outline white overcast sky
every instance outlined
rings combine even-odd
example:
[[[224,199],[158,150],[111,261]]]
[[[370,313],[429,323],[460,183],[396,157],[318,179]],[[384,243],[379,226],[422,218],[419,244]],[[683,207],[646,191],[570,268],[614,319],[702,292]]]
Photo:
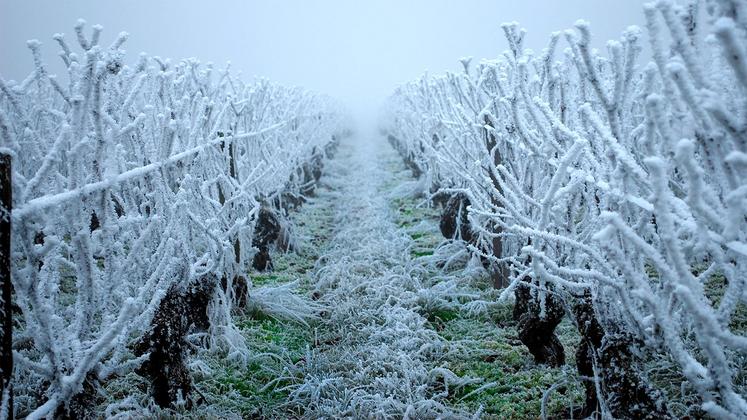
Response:
[[[230,60],[234,71],[241,71],[245,80],[259,75],[286,84],[299,85],[339,98],[358,115],[372,114],[397,85],[420,76],[423,72],[438,73],[459,68],[459,57],[495,58],[507,47],[500,26],[502,22],[517,21],[529,31],[525,45],[538,51],[544,48],[550,32],[570,28],[579,17],[591,21],[595,47],[603,48],[608,39],[617,38],[628,25],[643,25],[642,0],[355,0],[202,0],[69,1],[56,0],[0,0],[0,77],[20,80],[31,71],[32,61],[24,41],[35,38],[42,41],[46,61],[50,63],[52,72],[62,72],[56,54],[59,49],[50,36],[62,31],[71,43],[75,43],[73,27],[78,18],[84,18],[89,24],[101,24],[104,28],[102,43],[107,44],[122,30],[131,33],[126,47],[129,62],[134,62],[140,52],[176,59],[194,57],[221,67]]]

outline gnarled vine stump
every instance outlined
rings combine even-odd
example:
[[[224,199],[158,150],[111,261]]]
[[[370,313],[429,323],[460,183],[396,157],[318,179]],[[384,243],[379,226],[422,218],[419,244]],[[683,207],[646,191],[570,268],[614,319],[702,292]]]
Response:
[[[555,329],[562,319],[565,313],[564,307],[561,299],[553,293],[546,292],[543,312],[539,296],[533,295],[529,285],[531,279],[527,277],[521,281],[514,291],[516,300],[513,314],[514,318],[518,323],[517,327],[520,339],[534,357],[536,363],[545,364],[554,367],[562,366],[565,362],[565,355],[563,347],[555,333]]]
[[[663,394],[649,384],[638,367],[640,362],[633,349],[636,341],[629,335],[621,332],[606,332],[598,320],[593,308],[591,296],[587,294],[574,305],[573,311],[582,338],[576,354],[576,362],[578,373],[584,377],[598,379],[605,404],[615,418],[624,419],[668,419],[672,418],[666,406]],[[585,403],[583,408],[573,416],[583,418],[596,415],[599,405],[596,383],[588,379],[584,382],[585,394]]]
[[[254,256],[252,264],[255,269],[262,271],[267,270],[272,268],[272,260],[269,251],[269,246],[278,239],[281,229],[280,221],[273,211],[262,205],[259,211],[252,242],[252,246],[258,249],[258,253]]]
[[[469,199],[464,193],[459,193],[451,196],[448,200],[441,215],[439,225],[440,230],[443,236],[448,239],[461,239],[467,242],[471,242],[473,237],[468,218],[468,214],[467,207],[471,204]]]
[[[139,356],[150,352],[150,355],[140,368],[138,373],[151,379],[151,393],[156,403],[162,407],[172,407],[177,401],[184,400],[188,407],[191,403],[192,380],[186,362],[187,343],[186,338],[189,333],[196,331],[207,331],[210,326],[207,310],[216,288],[219,284],[217,277],[213,275],[206,275],[186,285],[175,284],[170,287],[155,312],[150,329],[136,346],[135,354]]]

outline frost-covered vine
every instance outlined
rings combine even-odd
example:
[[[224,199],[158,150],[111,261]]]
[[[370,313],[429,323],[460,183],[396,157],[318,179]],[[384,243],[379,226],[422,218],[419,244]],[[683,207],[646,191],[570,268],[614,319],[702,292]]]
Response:
[[[587,296],[593,303],[593,315],[605,332],[601,345],[592,345],[596,394],[600,394],[599,411],[619,416],[614,404],[622,395],[599,363],[615,342],[642,352],[644,358],[668,357],[688,383],[681,389],[697,394],[703,411],[716,418],[743,418],[747,416],[746,389],[734,383],[738,365],[747,352],[747,332],[735,325],[734,316],[747,305],[744,283],[747,266],[747,141],[747,6],[739,0],[674,1],[664,0],[645,5],[646,34],[635,26],[626,30],[619,41],[608,41],[606,57],[590,47],[590,24],[579,20],[573,30],[552,34],[548,48],[538,53],[523,48],[524,33],[515,23],[502,26],[511,49],[498,58],[471,66],[470,59],[463,59],[464,73],[425,77],[400,88],[390,99],[387,131],[403,155],[423,173],[432,191],[460,192],[469,196],[469,223],[479,238],[470,248],[497,264],[509,264],[512,280],[501,296],[507,299],[517,287],[528,287],[540,308],[539,319],[547,316],[549,295],[561,297],[568,308],[582,304]],[[649,41],[654,62],[640,64],[641,43]],[[581,321],[588,312],[576,311],[576,322]],[[663,404],[651,389],[651,403]],[[493,252],[498,238],[502,252]],[[567,47],[558,52],[562,39]]]
[[[166,292],[173,287],[193,287],[194,281],[212,276],[224,281],[212,298],[209,346],[233,357],[246,357],[246,348],[231,321],[232,281],[247,271],[257,250],[251,244],[260,206],[276,204],[303,191],[308,181],[302,167],[313,159],[323,157],[325,148],[343,128],[339,109],[330,99],[296,88],[287,88],[262,79],[247,85],[224,70],[219,71],[190,59],[176,63],[142,54],[133,66],[125,65],[123,46],[128,34],[122,32],[110,46],[98,45],[101,26],[94,26],[90,38],[84,33],[82,20],[75,28],[79,53],[59,33],[54,36],[68,72],[66,81],[49,74],[41,56],[41,43],[28,41],[36,69],[20,84],[0,79],[0,138],[13,157],[13,296],[22,314],[14,342],[16,372],[17,414],[37,418],[52,415],[82,391],[87,377],[102,381],[138,367],[149,355],[134,356],[132,345],[144,334]]]

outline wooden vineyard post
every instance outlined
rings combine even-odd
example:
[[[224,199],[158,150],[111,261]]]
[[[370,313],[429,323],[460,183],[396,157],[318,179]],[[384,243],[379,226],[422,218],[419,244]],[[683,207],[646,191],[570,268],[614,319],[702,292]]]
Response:
[[[509,271],[506,263],[502,262],[492,268],[491,277],[494,284],[494,288],[501,289],[508,286]],[[484,129],[485,139],[485,144],[488,154],[494,153],[492,165],[496,167],[503,164],[503,160],[501,155],[497,149],[497,140],[494,134],[486,128]],[[494,257],[501,259],[503,252],[503,239],[499,236],[492,238],[492,252]],[[492,171],[489,171],[489,176],[494,187],[503,196],[502,186]],[[494,124],[487,115],[484,118],[485,126],[494,128]],[[497,207],[502,207],[502,203],[496,199],[492,194],[491,196],[492,204]],[[493,233],[500,235],[503,230],[500,226],[496,226]]]
[[[13,404],[12,383],[13,367],[12,344],[12,294],[11,271],[11,220],[12,198],[12,180],[11,155],[0,151],[0,296],[1,300],[0,305],[0,383],[2,391],[0,414],[3,420],[13,417]]]

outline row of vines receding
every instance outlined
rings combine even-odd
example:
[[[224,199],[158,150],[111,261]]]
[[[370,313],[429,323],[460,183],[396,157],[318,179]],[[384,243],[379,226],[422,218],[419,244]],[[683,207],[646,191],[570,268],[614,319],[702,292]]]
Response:
[[[538,363],[558,366],[565,363],[565,352],[554,330],[565,316],[574,322],[581,338],[575,360],[586,393],[585,406],[572,415],[630,418],[712,417],[747,418],[747,288],[747,3],[737,0],[675,1],[663,0],[645,6],[645,31],[631,26],[618,41],[608,41],[606,56],[591,48],[590,24],[579,20],[573,30],[552,34],[548,47],[539,53],[523,48],[524,32],[515,23],[502,26],[510,48],[497,59],[474,64],[464,58],[462,73],[422,78],[400,87],[389,100],[386,133],[414,172],[424,178],[434,201],[443,204],[449,234],[467,241],[472,252],[481,256],[504,300],[514,298],[518,335]],[[645,65],[641,59],[644,42],[653,60]]]
[[[5,264],[0,273],[4,312],[14,325],[3,324],[2,344],[12,336],[12,344],[2,345],[2,417],[84,417],[102,384],[133,371],[148,379],[152,400],[161,407],[189,406],[201,399],[194,389],[187,358],[195,348],[220,353],[229,360],[245,360],[251,355],[232,317],[252,297],[248,270],[271,268],[270,250],[278,243],[293,243],[286,215],[314,190],[324,163],[345,131],[346,123],[337,104],[323,96],[261,80],[246,84],[226,70],[219,71],[190,59],[176,63],[142,54],[134,65],[125,65],[123,45],[128,35],[122,32],[110,46],[98,45],[102,27],[95,26],[87,36],[82,20],[75,28],[78,47],[71,46],[60,33],[55,36],[67,74],[61,79],[47,72],[38,41],[29,41],[35,69],[23,82],[0,80],[0,191],[5,200],[0,242]],[[107,417],[118,413],[115,403],[106,410]]]

